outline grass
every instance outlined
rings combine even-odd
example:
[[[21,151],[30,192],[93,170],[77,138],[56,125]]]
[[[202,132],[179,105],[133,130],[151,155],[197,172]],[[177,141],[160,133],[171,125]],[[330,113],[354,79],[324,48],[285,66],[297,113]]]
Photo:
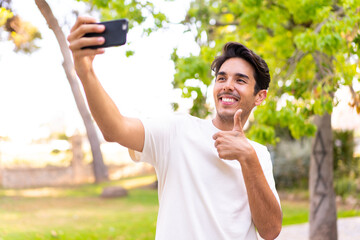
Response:
[[[308,208],[309,210],[308,202],[302,201],[283,201],[281,202],[283,213],[283,226],[288,225],[304,223],[308,222],[309,217],[309,213]]]
[[[155,181],[155,176],[145,176],[137,178],[130,178],[119,181],[110,182],[96,185],[90,184],[76,187],[17,190],[0,189],[0,240],[46,240],[52,240],[56,239],[67,240],[126,240],[134,239],[139,240],[154,239],[158,206],[157,190],[135,188]],[[308,221],[308,201],[285,201],[281,202],[284,214],[283,225],[303,223]],[[129,194],[126,198],[108,199],[98,198],[104,186],[120,185],[129,189]],[[360,216],[360,212],[354,210],[338,209],[338,217]]]
[[[305,223],[309,221],[309,204],[308,200],[299,200],[293,201],[285,200],[281,202],[283,213],[283,226],[297,224]],[[353,217],[360,216],[360,210],[353,209],[349,209],[349,207],[343,206],[338,206],[337,209],[337,217],[340,218]]]
[[[64,197],[56,198],[27,199],[21,198],[11,198],[1,202],[1,209],[6,209],[6,211],[1,211],[1,218],[0,236],[4,239],[69,239],[131,239],[154,239],[157,209],[156,192],[152,190],[132,190],[128,198],[122,199],[101,199],[93,197],[75,198],[68,198]]]
[[[0,223],[0,239],[4,240],[45,239],[92,240],[104,239],[111,240],[134,239],[154,239],[158,206],[157,191],[149,189],[132,189],[132,187],[149,183],[155,180],[155,176],[147,176],[139,178],[132,178],[119,181],[96,185],[89,184],[77,187],[61,188],[51,188],[27,190],[0,190]],[[102,188],[110,185],[121,185],[130,189],[129,194],[126,198],[108,199],[99,198]],[[36,191],[43,197],[34,197]]]

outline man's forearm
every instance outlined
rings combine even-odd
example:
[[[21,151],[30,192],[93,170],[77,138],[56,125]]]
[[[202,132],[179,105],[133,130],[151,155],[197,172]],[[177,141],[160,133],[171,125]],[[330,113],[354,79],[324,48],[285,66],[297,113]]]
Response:
[[[113,101],[104,89],[93,71],[91,71],[85,76],[81,76],[80,81],[81,79],[86,96],[90,110],[106,141],[117,142],[124,146],[129,147],[135,150],[140,151],[142,150],[142,143],[136,138],[133,140],[127,136],[130,134],[138,134],[135,132],[130,133],[129,130],[134,128],[137,129],[140,127],[135,126],[134,123],[140,125],[139,120],[126,118],[122,115]]]
[[[119,120],[122,116],[116,106],[106,92],[97,78],[93,71],[92,71],[85,76],[82,76],[80,79],[83,85],[89,107],[93,117],[97,123],[104,136],[107,141],[112,139],[111,133],[114,131]]]
[[[261,237],[265,239],[273,239],[277,237],[281,230],[282,220],[282,214],[280,206],[268,184],[258,159],[255,152],[253,158],[248,160],[243,160],[239,163],[241,163],[242,171],[247,191],[249,203],[253,221]]]

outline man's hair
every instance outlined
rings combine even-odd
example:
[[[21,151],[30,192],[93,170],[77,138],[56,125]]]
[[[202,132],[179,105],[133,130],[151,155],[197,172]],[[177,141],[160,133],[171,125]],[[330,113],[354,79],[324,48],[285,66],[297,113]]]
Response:
[[[270,76],[269,69],[265,61],[259,56],[245,46],[239,43],[235,42],[227,42],[223,48],[222,55],[215,58],[211,65],[211,69],[214,70],[216,77],[220,69],[220,68],[225,61],[231,58],[235,58],[237,57],[243,59],[253,66],[254,70],[254,77],[256,82],[254,92],[256,95],[260,90],[264,89],[268,89],[270,81]]]

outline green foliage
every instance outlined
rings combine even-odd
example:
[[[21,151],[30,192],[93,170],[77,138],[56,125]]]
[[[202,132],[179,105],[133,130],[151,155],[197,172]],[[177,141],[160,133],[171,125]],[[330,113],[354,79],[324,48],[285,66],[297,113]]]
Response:
[[[339,173],[341,175],[349,175],[351,172],[356,170],[356,164],[354,156],[353,157],[355,144],[354,139],[354,130],[333,130],[333,141],[334,167],[335,173]]]
[[[76,0],[85,2],[95,7],[95,9],[99,10],[104,21],[116,19],[121,18],[127,18],[129,21],[129,28],[141,25],[145,23],[145,21],[149,19],[152,23],[151,25],[143,30],[144,34],[148,35],[155,30],[163,27],[168,20],[165,14],[160,12],[153,3],[149,1],[131,0]]]
[[[353,157],[355,144],[354,139],[354,132],[351,130],[333,130],[333,143],[334,165],[334,187],[336,194],[344,198],[350,195],[357,195],[360,191],[359,179],[360,175],[360,158]]]
[[[343,198],[345,198],[349,196],[350,195],[355,195],[357,192],[357,185],[356,180],[350,177],[343,177],[341,178],[336,178],[334,184],[334,188],[336,195],[340,196]]]
[[[99,11],[101,15],[102,21],[114,20],[115,19],[124,18],[128,19],[129,23],[129,30],[136,26],[142,26],[143,34],[147,36],[153,32],[159,29],[164,27],[169,22],[167,16],[163,13],[158,10],[155,4],[150,1],[132,0],[76,0],[90,4],[95,10]],[[135,52],[133,50],[129,50],[124,54],[128,57],[133,56]]]
[[[207,91],[211,83],[212,78],[211,73],[209,69],[207,55],[201,55],[201,58],[191,55],[188,57],[179,57],[177,54],[177,49],[174,49],[172,55],[172,59],[175,65],[176,71],[172,84],[174,88],[178,88],[182,90],[182,98],[191,98],[194,102],[193,106],[190,110],[190,114],[204,118],[210,114],[210,108],[206,101],[207,95]],[[173,107],[174,111],[178,108],[178,104],[174,102]]]
[[[135,52],[130,50],[128,51],[126,51],[126,57],[128,57],[133,56]]]
[[[274,170],[274,176],[276,184],[278,189],[285,189],[289,190],[294,189],[308,189],[309,171],[310,162],[311,144],[311,139],[305,137],[300,140],[291,139],[290,132],[279,132],[278,130],[277,134],[281,137],[281,141],[275,146],[271,148]]]
[[[272,158],[274,161],[274,176],[278,188],[283,189],[307,188],[308,184],[309,165],[310,161],[311,147],[311,138],[301,138],[300,141],[294,141],[291,136],[290,130],[286,131],[281,127],[276,129],[276,135],[281,137],[281,141],[275,146],[271,148]],[[350,195],[355,196],[360,193],[360,157],[355,158],[353,155],[355,143],[354,142],[354,132],[350,130],[333,130],[333,134],[334,184],[334,188],[337,195],[345,198]]]
[[[258,107],[254,113],[254,116],[257,122],[256,124],[253,124],[248,132],[247,136],[255,141],[263,144],[268,143],[274,145],[280,140],[280,136],[277,129],[288,128],[290,133],[293,138],[298,139],[305,135],[306,136],[313,135],[316,131],[316,126],[313,125],[307,117],[308,115],[309,109],[303,107],[304,105],[300,101],[295,104],[290,101],[286,101],[286,105],[278,110],[277,109],[277,101],[270,101],[265,105]]]
[[[37,39],[41,39],[41,34],[37,28],[29,22],[23,20],[18,16],[13,13],[11,9],[7,9],[3,7],[0,7],[0,33],[5,32],[7,36],[8,40],[9,40],[15,44],[14,52],[32,53],[39,48],[35,42]]]
[[[360,23],[360,14],[358,14],[360,4],[359,0],[334,2],[329,0],[261,1],[254,0],[236,1],[210,0],[193,0],[185,18],[183,21],[194,34],[194,41],[199,45],[200,51],[199,55],[177,56],[175,50],[173,59],[176,70],[173,86],[183,91],[183,97],[190,97],[196,86],[200,87],[204,93],[211,77],[210,65],[214,57],[219,54],[222,46],[229,41],[237,41],[243,43],[267,61],[270,69],[272,78],[266,103],[255,110],[255,121],[249,132],[249,137],[259,142],[275,144],[278,140],[276,128],[288,128],[294,138],[314,135],[316,129],[311,120],[312,115],[321,115],[326,112],[331,113],[334,105],[334,93],[342,85],[351,85],[353,81],[359,81],[359,73],[355,70],[359,63],[360,39],[358,31]],[[209,112],[205,94],[203,100],[198,102],[193,97],[194,105],[197,109],[204,108],[203,113]],[[194,80],[191,89],[187,89],[186,82],[190,79]]]
[[[253,140],[262,144],[265,144],[264,139],[268,139],[270,140],[269,144],[271,144],[275,145],[280,139],[276,137],[275,129],[264,124],[260,124],[260,123],[253,126],[252,126],[247,135],[250,139],[254,139]]]
[[[334,187],[336,194],[344,198],[350,195],[357,195],[360,191],[359,179],[360,175],[360,158],[356,158],[353,156],[355,143],[354,140],[354,132],[351,130],[333,130],[333,143],[334,165]]]

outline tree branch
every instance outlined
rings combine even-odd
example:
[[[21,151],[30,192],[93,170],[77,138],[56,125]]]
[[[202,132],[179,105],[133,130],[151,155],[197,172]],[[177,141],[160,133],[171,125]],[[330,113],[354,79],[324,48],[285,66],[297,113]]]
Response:
[[[93,157],[94,174],[96,182],[100,182],[108,179],[108,175],[106,166],[104,164],[102,155],[100,147],[100,141],[97,135],[95,126],[92,121],[91,115],[87,108],[86,104],[81,92],[80,87],[78,83],[73,64],[69,48],[64,34],[59,24],[46,0],[35,0],[35,2],[46,21],[49,27],[54,33],[58,42],[63,58],[64,58],[63,67],[72,90],[75,101],[85,126],[90,144]]]
[[[292,57],[289,58],[287,62],[283,67],[280,72],[282,72],[286,70],[287,68],[286,74],[284,77],[284,79],[286,79],[295,71],[297,63],[304,57],[309,53],[305,53],[299,50],[296,50]],[[279,79],[277,78],[281,75],[276,75],[278,76],[274,76],[274,79]]]
[[[214,26],[219,27],[224,26],[235,25],[235,26],[239,25],[239,22],[236,21],[228,23],[224,23],[219,21],[216,21],[214,25]]]
[[[355,91],[351,85],[347,86],[349,87],[352,99],[352,102],[349,103],[350,106],[356,108],[356,110],[359,114],[360,112],[360,92],[355,92]]]

